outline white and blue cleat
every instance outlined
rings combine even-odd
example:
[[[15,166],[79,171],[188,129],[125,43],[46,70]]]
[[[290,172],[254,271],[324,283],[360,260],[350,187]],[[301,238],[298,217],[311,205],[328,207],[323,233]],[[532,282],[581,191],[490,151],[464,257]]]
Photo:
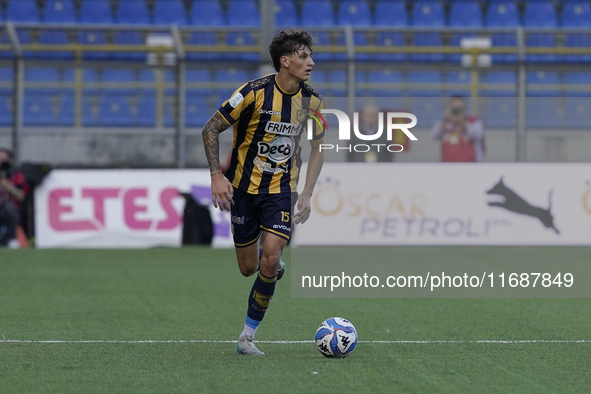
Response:
[[[240,335],[237,350],[237,354],[248,355],[264,355],[266,354],[258,350],[254,344],[254,340],[253,336],[247,335]]]

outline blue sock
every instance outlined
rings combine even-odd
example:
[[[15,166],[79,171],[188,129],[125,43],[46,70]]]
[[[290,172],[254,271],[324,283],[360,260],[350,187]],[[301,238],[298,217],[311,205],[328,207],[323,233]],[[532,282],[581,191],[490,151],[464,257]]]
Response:
[[[263,319],[274,293],[276,282],[276,276],[269,278],[259,272],[252,287],[249,297],[247,316],[243,332],[254,335],[260,323]]]

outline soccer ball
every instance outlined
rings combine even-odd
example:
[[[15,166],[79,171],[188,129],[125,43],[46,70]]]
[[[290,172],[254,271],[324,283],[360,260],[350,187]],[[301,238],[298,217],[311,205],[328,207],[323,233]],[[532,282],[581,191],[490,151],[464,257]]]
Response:
[[[329,358],[340,358],[345,357],[352,353],[356,346],[357,342],[357,333],[355,328],[348,320],[338,317],[333,317],[322,322],[316,331],[315,340],[316,346],[323,355]]]

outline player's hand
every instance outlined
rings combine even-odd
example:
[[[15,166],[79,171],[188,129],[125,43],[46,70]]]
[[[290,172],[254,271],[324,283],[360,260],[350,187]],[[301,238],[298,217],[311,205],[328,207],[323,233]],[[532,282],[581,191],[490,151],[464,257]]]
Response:
[[[227,178],[220,174],[212,176],[211,188],[212,190],[212,200],[214,207],[218,208],[222,211],[230,211],[230,204],[234,205],[233,196],[233,189],[232,185]]]
[[[302,193],[298,198],[297,208],[298,212],[294,215],[293,220],[294,224],[301,224],[307,221],[310,215],[311,211],[311,206],[310,202],[311,198],[311,195]]]

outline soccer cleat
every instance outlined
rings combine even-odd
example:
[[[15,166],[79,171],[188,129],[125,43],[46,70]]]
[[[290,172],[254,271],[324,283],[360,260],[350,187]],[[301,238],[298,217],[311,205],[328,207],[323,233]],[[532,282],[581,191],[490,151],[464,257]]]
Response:
[[[238,354],[249,355],[262,355],[266,354],[257,349],[253,342],[254,338],[250,335],[241,335],[238,342],[237,351]]]
[[[283,276],[285,272],[285,270],[286,264],[282,261],[280,261],[279,264],[277,272],[277,280],[280,280]]]

